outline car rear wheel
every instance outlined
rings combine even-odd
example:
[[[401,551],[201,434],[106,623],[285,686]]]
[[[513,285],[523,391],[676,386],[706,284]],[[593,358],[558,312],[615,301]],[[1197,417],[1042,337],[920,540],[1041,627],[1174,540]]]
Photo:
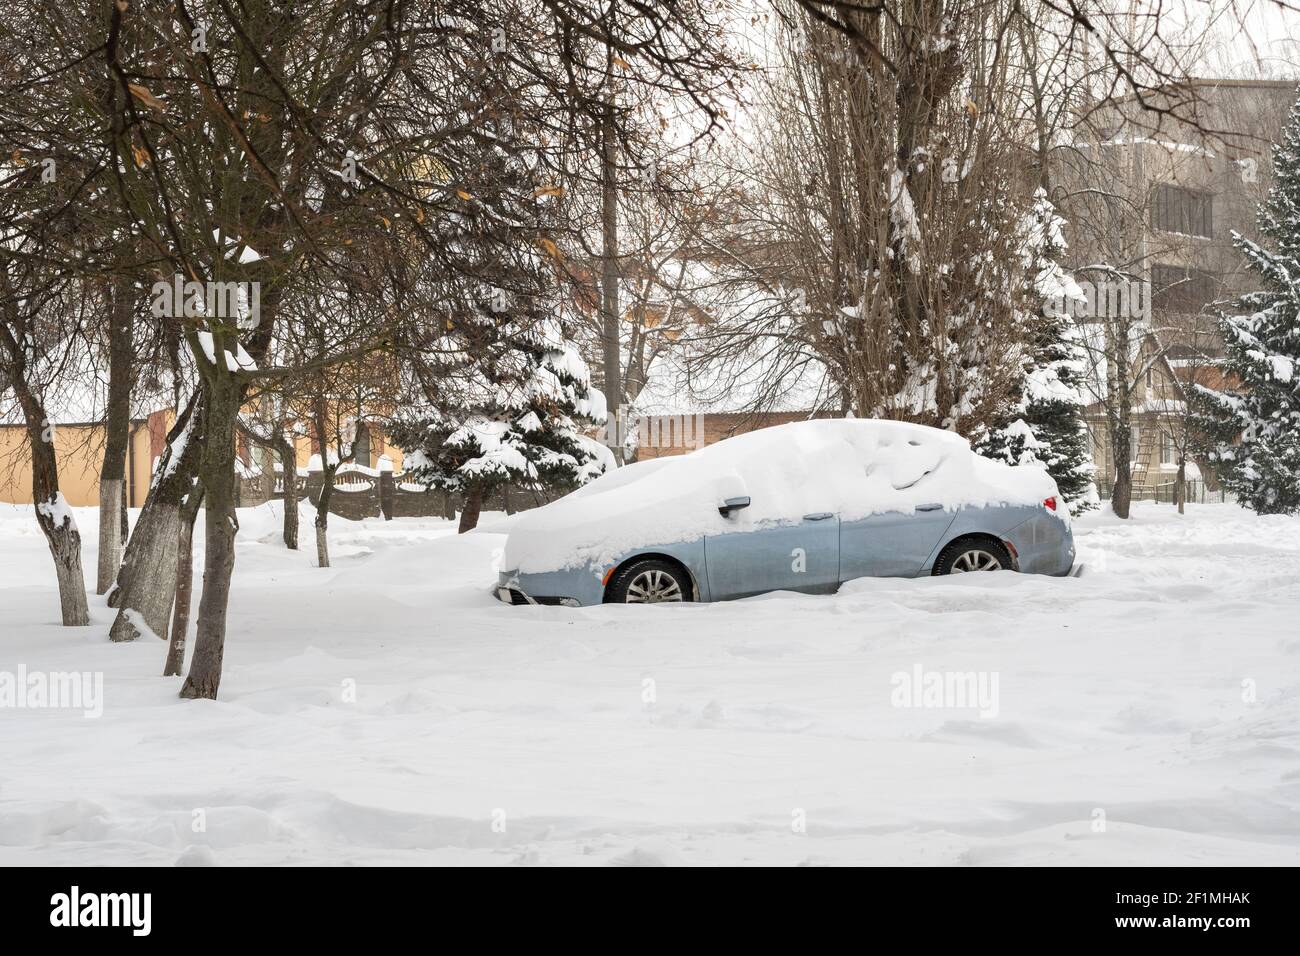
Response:
[[[955,541],[945,549],[936,562],[934,571],[935,575],[962,573],[981,571],[997,571],[1013,568],[1009,553],[1003,545],[989,540],[968,540]]]
[[[691,599],[692,590],[689,578],[682,569],[668,562],[655,559],[634,562],[617,572],[607,588],[605,598],[605,603],[680,603]]]

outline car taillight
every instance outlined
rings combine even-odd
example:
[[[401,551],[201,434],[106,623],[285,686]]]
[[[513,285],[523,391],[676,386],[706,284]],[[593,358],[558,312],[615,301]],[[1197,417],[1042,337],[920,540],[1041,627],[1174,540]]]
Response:
[[[1051,511],[1055,512],[1057,508],[1057,499],[1055,496],[1051,496],[1043,500],[1043,505]]]

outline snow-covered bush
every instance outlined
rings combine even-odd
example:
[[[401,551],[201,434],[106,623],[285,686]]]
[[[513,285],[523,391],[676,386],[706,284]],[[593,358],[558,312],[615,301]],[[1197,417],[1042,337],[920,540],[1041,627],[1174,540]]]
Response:
[[[1066,248],[1061,219],[1041,188],[1023,224],[1025,240],[1022,256],[1030,289],[1028,299],[1044,305],[1039,312],[1021,314],[1023,333],[1020,362],[1024,375],[1018,398],[1001,420],[972,436],[972,444],[981,454],[1010,464],[1046,468],[1075,516],[1098,507],[1099,498],[1094,481],[1095,470],[1083,417],[1082,348],[1067,314],[1055,305],[1082,297],[1082,291],[1058,263]]]

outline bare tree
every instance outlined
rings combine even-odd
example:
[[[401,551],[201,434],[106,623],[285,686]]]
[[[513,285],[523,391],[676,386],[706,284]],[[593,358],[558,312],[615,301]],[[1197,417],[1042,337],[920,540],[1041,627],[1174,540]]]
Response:
[[[764,361],[775,370],[769,394],[813,363],[825,368],[836,405],[859,416],[903,418],[966,431],[1000,414],[1018,382],[1017,352],[1023,339],[1023,224],[1036,184],[1023,178],[1016,145],[1024,141],[1025,109],[1010,92],[1017,72],[1012,41],[1022,16],[1012,3],[946,4],[933,0],[888,4],[888,16],[845,9],[846,22],[868,42],[865,53],[805,4],[778,3],[773,62],[759,93],[758,122],[741,222],[726,229],[715,246],[739,283],[768,291],[768,308],[747,308],[732,328],[730,349],[740,363]],[[708,333],[717,342],[723,329]]]
[[[61,315],[66,305],[61,296],[15,279],[19,271],[7,252],[0,252],[0,375],[13,391],[25,423],[32,464],[32,493],[37,522],[47,542],[56,569],[62,621],[65,626],[84,626],[90,623],[81,557],[81,539],[74,518],[60,489],[53,426],[47,413],[45,396],[66,353],[68,334]]]

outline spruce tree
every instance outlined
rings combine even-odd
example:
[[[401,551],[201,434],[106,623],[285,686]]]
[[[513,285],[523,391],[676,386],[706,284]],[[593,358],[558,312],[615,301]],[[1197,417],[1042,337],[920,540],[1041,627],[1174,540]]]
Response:
[[[586,429],[605,423],[604,395],[591,384],[588,366],[555,322],[550,322],[501,344],[503,351],[491,360],[464,350],[460,373],[451,372],[440,405],[405,408],[389,424],[390,437],[405,451],[406,467],[413,480],[462,496],[461,533],[474,528],[484,501],[506,484],[548,494],[567,493],[616,465],[610,449],[584,433]]]
[[[1082,293],[1058,263],[1066,248],[1062,228],[1064,224],[1041,188],[1024,223],[1025,239],[1023,258],[1028,281],[1025,299],[1039,308],[1022,316],[1025,340],[1020,360],[1024,374],[1020,393],[999,423],[973,437],[972,444],[979,454],[1014,465],[1045,468],[1055,481],[1072,514],[1076,516],[1099,506],[1089,439],[1082,415],[1082,355],[1065,304]]]
[[[1231,386],[1223,392],[1197,387],[1197,426],[1208,438],[1208,457],[1225,486],[1244,504],[1261,514],[1290,514],[1300,510],[1300,380],[1296,379],[1300,358],[1300,100],[1294,106],[1280,143],[1274,146],[1275,183],[1260,206],[1258,223],[1263,236],[1272,241],[1272,249],[1233,233],[1234,244],[1244,253],[1247,268],[1261,279],[1262,289],[1239,297],[1232,310],[1219,310],[1218,319],[1226,353],[1222,368]]]

